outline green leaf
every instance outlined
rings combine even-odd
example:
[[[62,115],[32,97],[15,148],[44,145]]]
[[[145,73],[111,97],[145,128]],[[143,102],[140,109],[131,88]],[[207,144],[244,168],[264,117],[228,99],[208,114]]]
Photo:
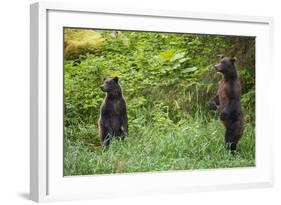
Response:
[[[180,52],[182,53],[178,53],[174,55],[171,59],[172,63],[173,62],[184,57],[185,56],[185,52]]]
[[[193,72],[197,70],[199,68],[195,67],[189,67],[191,68],[186,68],[182,69],[182,72],[185,73]]]
[[[175,52],[174,50],[166,50],[168,51],[164,51],[160,53],[160,56],[166,60],[172,60],[173,57],[174,59],[175,54],[174,56]]]
[[[179,62],[182,63],[187,61],[191,59],[192,58],[186,57],[181,59],[180,58]]]

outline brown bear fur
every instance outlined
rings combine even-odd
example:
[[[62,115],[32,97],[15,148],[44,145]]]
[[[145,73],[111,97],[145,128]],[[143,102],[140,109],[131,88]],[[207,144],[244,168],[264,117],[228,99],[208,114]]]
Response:
[[[236,59],[231,57],[227,57],[221,56],[220,63],[214,66],[217,71],[223,74],[223,79],[219,83],[217,94],[215,97],[213,97],[210,103],[212,109],[218,109],[220,114],[220,118],[224,125],[225,129],[225,141],[227,148],[233,152],[236,150],[237,144],[243,133],[244,121],[243,116],[240,99],[241,93],[241,86],[238,77],[235,64]]]
[[[100,86],[102,91],[107,93],[103,103],[101,107],[99,122],[99,130],[101,142],[104,146],[108,146],[112,137],[118,137],[122,139],[128,135],[128,127],[127,108],[126,103],[123,97],[121,88],[118,82],[118,77],[110,78],[105,79],[103,85]]]

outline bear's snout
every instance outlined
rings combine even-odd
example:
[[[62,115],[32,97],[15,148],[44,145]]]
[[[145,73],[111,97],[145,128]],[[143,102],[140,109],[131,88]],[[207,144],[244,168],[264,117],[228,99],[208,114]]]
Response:
[[[220,64],[218,64],[214,66],[217,71],[222,71]]]
[[[100,87],[102,91],[106,91],[104,89],[104,86],[102,84]]]

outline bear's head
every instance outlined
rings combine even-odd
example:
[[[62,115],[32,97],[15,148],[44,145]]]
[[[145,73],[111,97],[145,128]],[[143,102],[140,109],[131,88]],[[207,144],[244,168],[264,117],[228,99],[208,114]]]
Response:
[[[103,83],[100,87],[103,92],[112,93],[117,93],[121,92],[121,89],[119,83],[118,84],[119,79],[118,77],[114,77],[112,78],[105,78]]]
[[[222,73],[225,76],[231,77],[232,76],[236,76],[236,68],[235,64],[236,58],[234,57],[225,57],[221,55],[220,57],[220,61],[219,64],[215,65],[215,67],[217,71]]]

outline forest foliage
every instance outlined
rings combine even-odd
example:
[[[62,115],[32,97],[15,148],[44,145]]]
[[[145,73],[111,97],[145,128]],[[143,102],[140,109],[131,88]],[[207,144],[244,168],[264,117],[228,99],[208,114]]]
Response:
[[[215,71],[214,66],[218,61],[217,55],[236,56],[237,60],[237,69],[242,87],[242,95],[241,99],[246,125],[250,129],[254,132],[255,120],[255,38],[251,37],[169,33],[120,31],[81,29],[72,29],[64,28],[64,127],[65,144],[70,146],[74,143],[90,145],[86,148],[95,152],[100,152],[101,147],[98,135],[98,128],[97,124],[101,104],[105,95],[99,88],[104,78],[118,76],[128,108],[129,126],[129,138],[136,138],[146,132],[148,128],[155,129],[168,133],[199,120],[201,124],[196,129],[202,129],[215,119],[218,119],[217,113],[209,110],[209,100],[216,92],[218,83],[222,76]],[[254,149],[253,145],[248,154],[252,161],[254,158]],[[70,153],[66,153],[72,147],[65,147],[66,158]],[[249,143],[254,145],[254,139],[250,139]],[[71,169],[69,164],[69,173],[75,174]],[[96,173],[88,170],[86,173]],[[223,139],[223,135],[217,137]]]

